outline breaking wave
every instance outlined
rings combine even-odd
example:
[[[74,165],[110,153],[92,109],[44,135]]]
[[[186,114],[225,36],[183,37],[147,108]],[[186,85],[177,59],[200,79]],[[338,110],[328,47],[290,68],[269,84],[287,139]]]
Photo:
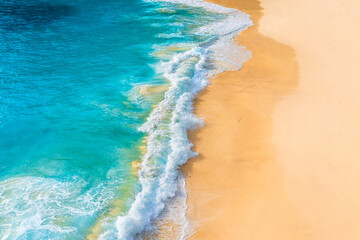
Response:
[[[206,8],[207,10],[225,14],[226,18],[222,21],[201,27],[195,30],[201,33],[213,35],[210,39],[182,53],[175,53],[171,60],[162,62],[157,68],[158,73],[167,79],[170,85],[169,89],[165,94],[164,100],[158,104],[140,130],[148,135],[147,151],[142,160],[139,178],[141,189],[127,214],[118,217],[116,224],[118,239],[127,240],[138,238],[144,232],[154,230],[154,221],[161,213],[181,188],[179,187],[183,181],[179,167],[198,154],[191,151],[192,145],[187,136],[187,131],[201,126],[204,122],[193,114],[193,101],[198,92],[209,84],[209,78],[218,73],[229,70],[237,70],[241,68],[242,64],[251,58],[251,54],[248,50],[233,43],[234,36],[253,24],[247,15],[235,9],[230,9],[202,1],[188,0],[173,0],[168,2]],[[185,227],[189,225],[185,223],[181,239],[187,235]]]

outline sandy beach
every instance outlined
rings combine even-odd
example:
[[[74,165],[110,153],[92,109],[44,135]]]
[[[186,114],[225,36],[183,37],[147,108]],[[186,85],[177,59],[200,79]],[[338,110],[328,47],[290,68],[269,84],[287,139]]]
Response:
[[[360,239],[360,229],[357,224],[360,220],[360,152],[359,148],[360,140],[360,99],[359,64],[360,48],[358,42],[360,32],[356,24],[360,22],[360,9],[356,1],[348,0],[311,1],[307,0],[261,0],[212,0],[212,2],[231,8],[236,8],[250,15],[254,25],[237,36],[236,42],[250,50],[254,56],[239,71],[222,73],[211,79],[211,84],[197,98],[195,104],[197,115],[205,119],[206,126],[189,134],[195,145],[194,150],[200,153],[199,157],[190,160],[183,169],[187,184],[188,198],[188,217],[194,225],[196,233],[189,239],[277,239]]]

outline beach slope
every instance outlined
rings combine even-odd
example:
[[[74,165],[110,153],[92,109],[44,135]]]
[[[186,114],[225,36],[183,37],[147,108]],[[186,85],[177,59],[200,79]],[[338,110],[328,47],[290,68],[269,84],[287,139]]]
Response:
[[[197,115],[205,118],[206,127],[191,133],[191,138],[200,156],[189,161],[183,169],[187,181],[188,199],[188,216],[194,225],[196,231],[192,239],[359,239],[360,229],[357,225],[360,220],[360,194],[357,190],[360,184],[360,152],[358,148],[360,141],[360,129],[357,125],[360,121],[360,83],[358,79],[359,69],[357,61],[360,51],[357,41],[360,37],[359,31],[354,24],[360,22],[360,11],[355,1],[346,0],[312,1],[295,0],[291,1],[281,0],[274,1],[268,0],[214,0],[213,2],[227,7],[236,8],[251,15],[254,25],[237,37],[236,42],[248,48],[253,54],[252,59],[246,63],[240,71],[219,74],[211,80],[211,85],[198,96],[195,103]]]

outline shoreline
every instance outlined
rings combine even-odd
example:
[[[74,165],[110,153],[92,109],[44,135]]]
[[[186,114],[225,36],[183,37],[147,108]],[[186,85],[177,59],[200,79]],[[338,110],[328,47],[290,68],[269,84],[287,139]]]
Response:
[[[259,31],[259,22],[263,14],[259,1],[246,0],[240,3],[230,0],[219,1],[210,1],[223,6],[237,9],[249,15],[254,24],[235,38],[235,43],[245,47],[252,52],[252,58],[244,64],[241,70],[232,72],[223,72],[210,80],[211,84],[198,96],[195,102],[195,114],[205,118],[205,127],[190,133],[190,139],[195,145],[194,150],[201,155],[197,158],[191,159],[183,169],[186,179],[188,194],[188,216],[191,222],[195,224],[196,233],[189,239],[263,239],[273,231],[279,231],[283,228],[289,228],[292,223],[284,222],[279,226],[257,223],[259,221],[270,222],[272,216],[277,215],[296,214],[291,203],[285,196],[280,177],[280,169],[275,163],[275,151],[271,142],[272,128],[272,121],[271,116],[275,106],[281,97],[290,93],[296,87],[297,66],[293,49],[263,35]],[[284,235],[282,239],[297,239],[292,235]],[[258,220],[258,214],[266,213],[264,217]],[[271,201],[265,200],[264,195],[270,195]],[[273,50],[281,54],[274,56]],[[295,216],[291,221],[298,222]],[[259,232],[255,227],[263,228]],[[289,69],[284,73],[283,68]]]
[[[239,10],[250,15],[254,25],[238,35],[235,42],[251,51],[253,56],[239,71],[222,73],[210,79],[211,85],[207,86],[195,99],[195,115],[204,118],[206,124],[203,128],[190,132],[189,137],[194,144],[194,151],[199,152],[199,156],[188,161],[181,169],[186,179],[188,212],[187,216],[196,230],[191,239],[356,239],[360,232],[356,224],[360,219],[360,194],[354,192],[359,181],[360,165],[357,160],[360,156],[356,147],[360,141],[360,134],[356,123],[360,121],[360,117],[356,110],[360,108],[360,102],[357,94],[360,90],[360,84],[356,84],[356,57],[360,52],[355,40],[360,36],[359,32],[354,30],[349,23],[358,22],[360,14],[353,2],[332,0],[324,4],[295,0],[290,3],[284,0],[276,3],[269,0],[245,0],[240,2],[233,0],[211,0],[210,2]]]

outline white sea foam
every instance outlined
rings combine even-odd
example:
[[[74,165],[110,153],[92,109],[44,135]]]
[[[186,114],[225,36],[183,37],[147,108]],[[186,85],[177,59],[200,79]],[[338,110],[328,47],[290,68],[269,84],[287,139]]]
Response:
[[[166,39],[175,38],[184,38],[184,37],[181,32],[177,32],[175,33],[166,33],[158,34],[157,37],[162,38],[168,38]]]
[[[5,180],[0,182],[0,239],[27,239],[31,238],[42,239],[81,239],[78,229],[65,223],[68,221],[73,221],[93,214],[106,206],[108,201],[113,195],[111,191],[104,189],[101,185],[84,192],[81,191],[86,186],[86,182],[79,178],[74,178],[67,182],[61,182],[54,179],[47,179],[39,177],[18,177]]]
[[[183,4],[188,6],[199,7],[203,8],[210,11],[218,13],[222,13],[226,14],[235,12],[237,13],[241,13],[237,9],[227,8],[223,6],[211,3],[201,0],[147,0],[145,1],[154,2],[168,2],[178,4]]]
[[[251,58],[251,53],[247,50],[234,44],[233,39],[238,33],[252,24],[249,16],[236,10],[198,0],[161,0],[163,1],[205,8],[210,11],[226,14],[227,18],[222,21],[196,29],[201,33],[215,35],[214,40],[200,45],[182,53],[174,54],[171,60],[160,64],[157,69],[170,83],[169,89],[165,94],[164,100],[158,104],[140,130],[148,134],[147,152],[142,161],[139,179],[141,189],[127,214],[118,217],[116,224],[119,239],[126,240],[141,238],[141,233],[150,230],[154,230],[153,222],[166,207],[168,203],[176,201],[177,196],[185,196],[185,200],[181,200],[183,209],[181,218],[185,218],[186,198],[185,188],[179,188],[183,181],[182,176],[179,172],[179,166],[186,163],[188,159],[198,154],[191,151],[192,145],[187,136],[187,130],[201,126],[203,122],[193,114],[193,100],[197,93],[209,84],[208,79],[215,74],[223,71],[240,69],[243,63]],[[187,235],[185,229],[180,238],[184,239]],[[183,194],[176,194],[181,190]],[[188,224],[183,222],[185,228]]]

